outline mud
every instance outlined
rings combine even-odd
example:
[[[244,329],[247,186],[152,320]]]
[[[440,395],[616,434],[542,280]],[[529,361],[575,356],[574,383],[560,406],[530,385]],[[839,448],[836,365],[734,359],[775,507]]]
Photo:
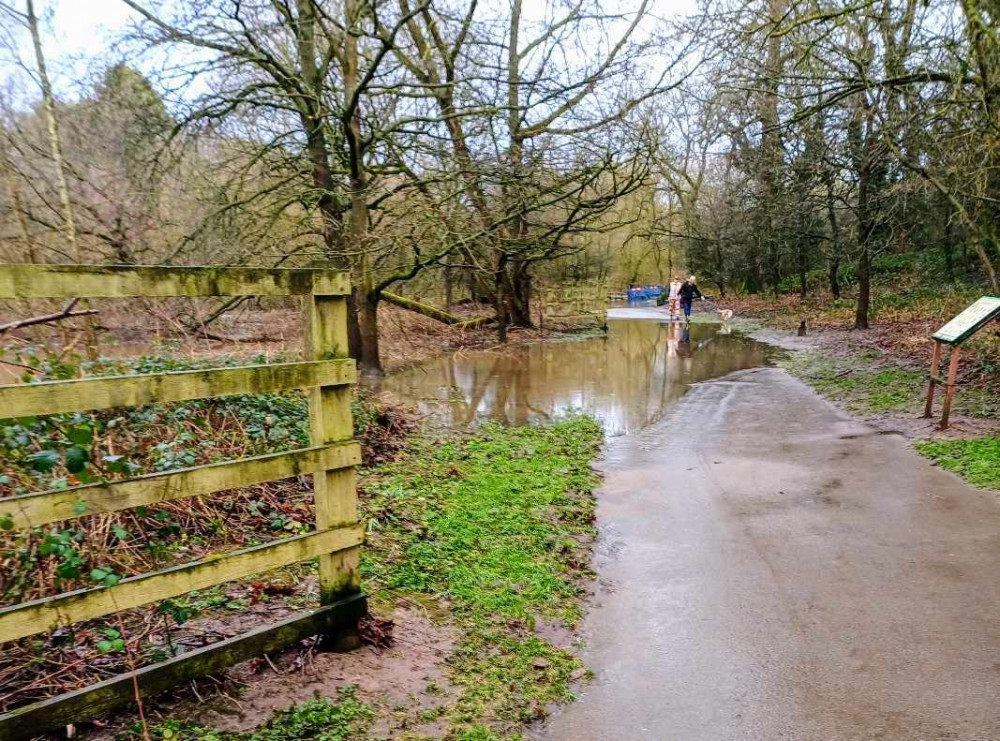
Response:
[[[418,723],[417,714],[448,702],[453,691],[448,682],[445,661],[454,648],[456,631],[415,608],[399,607],[390,615],[394,623],[394,645],[386,650],[367,646],[349,653],[310,652],[294,649],[262,659],[255,659],[235,666],[225,673],[229,692],[208,691],[202,698],[189,692],[184,699],[172,702],[162,699],[149,709],[151,719],[176,718],[221,731],[247,731],[267,722],[276,710],[283,710],[315,697],[336,699],[339,688],[357,687],[357,698],[387,710],[381,713],[372,734],[376,737],[394,737],[404,728],[425,738],[443,738],[448,728],[440,721]],[[94,741],[112,740],[124,721],[118,720],[103,732],[92,732],[86,736]]]
[[[610,440],[603,468],[607,478],[599,494],[598,588],[583,627],[584,661],[596,674],[575,703],[562,709],[535,737],[552,741],[657,739],[708,740],[1000,739],[1000,581],[995,577],[1000,550],[1000,503],[994,493],[978,491],[923,461],[899,434],[883,434],[846,416],[782,371],[762,367],[696,385],[662,420],[638,433]]]

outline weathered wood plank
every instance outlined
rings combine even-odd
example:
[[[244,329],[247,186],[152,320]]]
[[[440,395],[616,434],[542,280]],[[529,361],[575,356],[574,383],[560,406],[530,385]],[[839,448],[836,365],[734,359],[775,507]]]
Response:
[[[362,594],[357,594],[301,615],[297,615],[277,623],[252,630],[234,637],[137,670],[133,681],[133,674],[122,674],[81,689],[23,707],[0,716],[0,741],[25,741],[47,732],[60,730],[67,725],[91,720],[109,711],[135,702],[135,682],[142,697],[151,697],[188,681],[217,672],[251,658],[281,649],[299,640],[315,635],[330,635],[352,627],[366,612],[366,597]]]
[[[16,529],[24,529],[87,515],[113,512],[177,499],[204,495],[302,475],[335,470],[360,464],[360,447],[357,443],[348,442],[325,446],[319,446],[292,452],[272,454],[162,473],[151,474],[120,481],[98,483],[65,489],[34,493],[0,499],[0,520],[9,517]]]
[[[9,264],[0,266],[0,298],[67,298],[178,297],[313,295],[343,296],[351,291],[347,273],[331,270],[204,267],[128,266],[84,266]]]
[[[24,384],[0,385],[0,419],[143,405],[156,402],[173,402],[240,394],[248,394],[332,385],[336,386],[354,383],[356,377],[354,362],[349,359],[338,359],[150,374],[104,377]]]
[[[218,556],[213,556],[159,571],[128,578],[113,587],[89,588],[6,607],[0,609],[0,643],[39,633],[56,627],[94,618],[180,595],[308,559],[317,556],[359,546],[363,541],[363,529],[359,524],[345,527],[322,530],[272,543],[255,546]]]

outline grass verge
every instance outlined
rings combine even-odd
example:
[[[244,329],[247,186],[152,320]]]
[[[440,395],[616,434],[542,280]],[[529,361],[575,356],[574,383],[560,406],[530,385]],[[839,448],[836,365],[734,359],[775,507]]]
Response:
[[[534,630],[540,620],[574,627],[579,620],[594,526],[593,490],[599,479],[590,467],[603,437],[598,423],[582,417],[542,427],[486,426],[471,437],[437,440],[415,437],[400,459],[363,474],[363,514],[370,535],[362,563],[364,581],[376,611],[390,607],[399,598],[425,606],[434,616],[456,628],[458,639],[447,663],[450,691],[440,692],[440,706],[414,713],[404,725],[412,730],[396,738],[421,738],[421,724],[445,725],[448,740],[471,741],[518,738],[524,724],[545,714],[547,704],[571,700],[570,682],[585,675],[579,660],[563,648],[551,644]],[[399,709],[358,701],[350,691],[335,700],[316,700],[275,716],[268,724],[247,734],[224,734],[171,721],[154,728],[153,738],[187,740],[258,741],[308,739],[367,741],[374,738],[373,722],[382,713],[393,714],[399,728]],[[337,722],[304,722],[303,718],[328,716]]]
[[[1000,437],[992,436],[980,438],[933,441],[917,441],[914,447],[940,467],[960,475],[973,485],[982,488],[1000,490]]]
[[[917,412],[921,408],[925,377],[920,371],[895,364],[892,359],[875,350],[871,350],[838,358],[815,351],[788,353],[780,362],[781,366],[828,398],[844,404],[851,412],[862,413]]]

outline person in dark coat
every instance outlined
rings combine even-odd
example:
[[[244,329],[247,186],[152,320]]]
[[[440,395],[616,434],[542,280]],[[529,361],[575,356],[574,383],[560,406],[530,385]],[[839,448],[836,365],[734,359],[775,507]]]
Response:
[[[695,276],[692,275],[681,287],[679,293],[680,302],[685,316],[685,321],[689,323],[692,304],[694,297],[704,300],[704,298],[697,286]]]

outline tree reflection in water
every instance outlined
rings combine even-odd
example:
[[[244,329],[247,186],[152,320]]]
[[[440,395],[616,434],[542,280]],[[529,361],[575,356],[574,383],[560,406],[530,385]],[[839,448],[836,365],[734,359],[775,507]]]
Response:
[[[614,320],[605,335],[574,340],[536,343],[494,351],[451,354],[391,376],[382,381],[382,389],[416,406],[434,424],[463,429],[488,418],[518,425],[555,418],[581,410],[602,421],[608,434],[623,434],[635,431],[658,420],[671,403],[685,393],[687,385],[766,363],[765,346],[735,334],[716,324],[681,325],[647,320]]]

